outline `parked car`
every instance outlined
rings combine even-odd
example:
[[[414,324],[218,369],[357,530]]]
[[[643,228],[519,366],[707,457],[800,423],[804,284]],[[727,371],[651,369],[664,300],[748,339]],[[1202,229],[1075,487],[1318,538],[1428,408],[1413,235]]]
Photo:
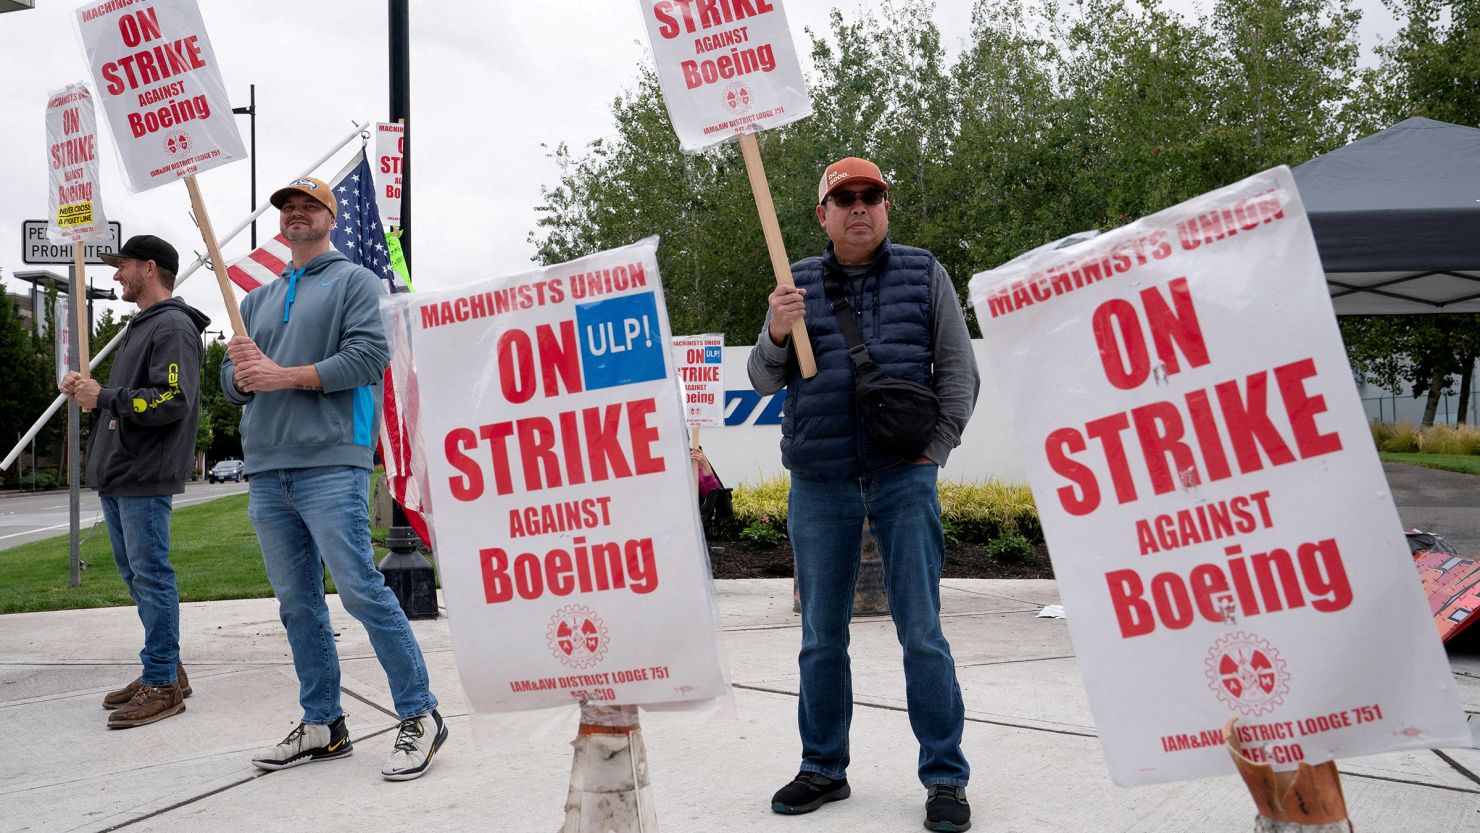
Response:
[[[244,464],[242,460],[226,459],[218,462],[208,473],[208,479],[210,483],[214,483],[227,481],[240,482],[249,479],[243,474]]]

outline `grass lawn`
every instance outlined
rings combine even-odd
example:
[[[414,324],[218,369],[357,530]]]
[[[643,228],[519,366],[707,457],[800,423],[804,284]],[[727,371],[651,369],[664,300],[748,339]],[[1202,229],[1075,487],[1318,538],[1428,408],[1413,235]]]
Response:
[[[1380,452],[1380,458],[1385,461],[1402,462],[1437,469],[1475,475],[1480,475],[1480,456],[1473,455]]]
[[[176,509],[172,515],[172,560],[181,602],[270,597],[272,593],[254,532],[247,517],[247,495],[240,494]],[[0,551],[0,614],[127,605],[133,604],[114,564],[106,528],[100,521],[94,528],[83,528],[80,556],[86,567],[81,574],[81,588],[68,588],[69,538],[65,535]],[[372,539],[383,542],[385,529],[372,527]],[[376,547],[377,561],[386,550]],[[334,592],[332,580],[328,582],[329,592]]]

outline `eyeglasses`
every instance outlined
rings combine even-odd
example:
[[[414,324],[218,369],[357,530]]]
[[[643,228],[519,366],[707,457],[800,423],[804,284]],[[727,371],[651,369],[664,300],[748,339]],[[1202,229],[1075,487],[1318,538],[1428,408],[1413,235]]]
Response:
[[[828,195],[836,206],[846,208],[851,207],[857,199],[861,199],[866,205],[873,206],[880,204],[887,197],[887,192],[876,188],[872,188],[861,191],[841,191]]]

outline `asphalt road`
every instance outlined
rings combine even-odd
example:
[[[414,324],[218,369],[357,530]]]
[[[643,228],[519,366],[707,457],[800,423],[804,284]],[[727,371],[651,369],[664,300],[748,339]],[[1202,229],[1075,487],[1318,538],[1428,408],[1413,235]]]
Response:
[[[0,551],[36,540],[67,534],[70,523],[69,494],[65,490],[39,493],[0,492]],[[247,483],[213,483],[199,482],[187,484],[185,494],[175,496],[174,506],[179,507],[247,491]],[[98,495],[91,489],[82,489],[80,495],[80,527],[85,537],[96,523],[96,534],[105,534]]]

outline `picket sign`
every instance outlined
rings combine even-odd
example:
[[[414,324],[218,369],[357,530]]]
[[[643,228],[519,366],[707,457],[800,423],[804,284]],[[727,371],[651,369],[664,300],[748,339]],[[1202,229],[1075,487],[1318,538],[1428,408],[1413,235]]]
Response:
[[[708,701],[728,694],[719,655],[717,615],[689,468],[689,450],[656,256],[656,238],[532,272],[436,290],[386,296],[380,302],[390,333],[407,333],[413,376],[396,384],[416,401],[418,443],[425,451],[431,514],[457,666],[471,707],[477,712],[507,712],[589,703],[605,706]]]
[[[76,9],[76,18],[88,64],[105,111],[127,184],[135,194],[183,178],[235,335],[245,335],[245,329],[195,175],[247,156],[200,11],[195,0],[141,0],[125,3],[110,0],[86,4]]]
[[[788,259],[755,135],[757,131],[781,126],[811,115],[811,103],[780,0],[758,0],[701,6],[662,0],[638,0],[654,56],[663,97],[683,150],[689,154],[738,138],[777,286],[794,286]],[[799,318],[792,327],[792,344],[802,376],[810,379],[817,371],[804,320]]]
[[[74,264],[69,293],[79,345],[79,355],[73,358],[83,379],[90,379],[85,262],[85,246],[88,241],[112,237],[101,203],[101,180],[97,155],[98,140],[92,94],[84,82],[75,82],[49,92],[45,121],[48,150],[49,207],[47,237],[53,240],[72,242]]]
[[[1342,346],[1310,225],[1288,169],[1281,166],[1066,248],[1047,246],[973,278],[969,290],[1015,429],[1054,565],[1088,697],[1112,776],[1123,786],[1232,774],[1222,726],[1232,714],[1243,757],[1282,770],[1393,750],[1470,744],[1453,677],[1422,594]]]

